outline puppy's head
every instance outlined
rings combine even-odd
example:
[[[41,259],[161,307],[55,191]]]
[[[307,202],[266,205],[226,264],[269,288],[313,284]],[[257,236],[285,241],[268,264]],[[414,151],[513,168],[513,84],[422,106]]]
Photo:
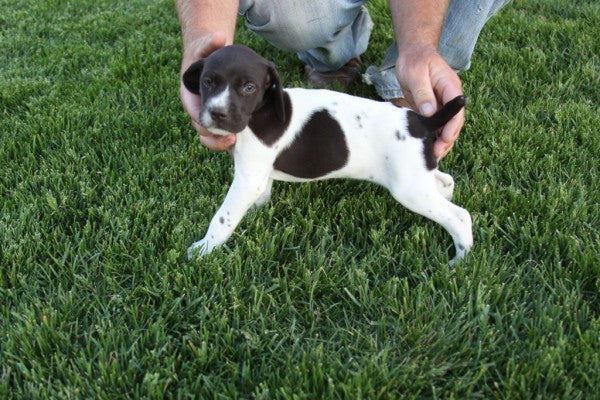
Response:
[[[285,120],[285,112],[283,102],[283,93],[280,80],[273,63],[266,60],[247,47],[239,45],[230,45],[222,48],[214,52],[209,56],[194,63],[183,74],[183,82],[186,88],[191,92],[201,96],[203,104],[199,117],[199,121],[202,126],[213,133],[218,134],[237,133],[243,130],[248,124],[253,113],[263,107],[272,107],[274,113],[281,121]]]

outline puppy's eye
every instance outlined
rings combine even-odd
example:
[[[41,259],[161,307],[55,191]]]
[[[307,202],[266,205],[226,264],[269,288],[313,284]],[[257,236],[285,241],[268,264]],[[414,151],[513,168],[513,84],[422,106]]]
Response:
[[[243,90],[244,94],[251,94],[255,92],[256,90],[256,84],[252,82],[248,82],[243,85]]]
[[[213,80],[211,78],[207,77],[204,77],[202,81],[203,85],[208,88],[212,87],[214,84]]]

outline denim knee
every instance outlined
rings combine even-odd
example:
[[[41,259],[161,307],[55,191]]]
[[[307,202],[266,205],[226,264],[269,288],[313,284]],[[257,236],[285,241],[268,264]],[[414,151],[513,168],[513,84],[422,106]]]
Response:
[[[488,20],[510,1],[508,0],[488,0],[476,2],[472,2],[463,0],[453,0],[450,4],[443,29],[439,45],[439,51],[442,56],[451,67],[459,72],[470,69],[472,55],[481,31]]]
[[[327,1],[301,2],[290,0],[267,1],[263,0],[241,0],[239,12],[246,20],[246,26],[256,34],[282,50],[297,52],[301,52],[320,47],[335,41],[336,34],[351,25],[361,10],[361,6],[366,0]]]
[[[366,11],[361,9],[362,5],[366,0],[315,1],[309,5],[305,3],[292,0],[269,1],[265,0],[241,0],[239,13],[246,18],[246,26],[256,34],[280,49],[299,53],[302,60],[322,70],[327,65],[336,67],[359,54],[354,47],[364,47],[361,52],[365,50],[372,25],[365,24],[366,40],[357,40],[365,46],[356,45],[355,37],[359,35],[352,28],[355,21],[364,15]]]

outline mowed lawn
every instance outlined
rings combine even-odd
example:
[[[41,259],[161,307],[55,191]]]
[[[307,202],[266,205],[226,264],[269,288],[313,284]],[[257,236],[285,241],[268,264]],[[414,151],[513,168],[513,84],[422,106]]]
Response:
[[[469,70],[461,75],[469,101],[465,127],[452,153],[440,164],[456,181],[455,201],[473,213],[475,247],[464,262],[452,269],[446,263],[454,254],[450,237],[440,226],[399,206],[383,188],[353,180],[299,184],[275,183],[272,202],[246,216],[227,245],[204,258],[186,262],[185,248],[202,237],[232,178],[232,159],[227,155],[202,148],[177,97],[181,46],[179,28],[172,0],[0,0],[0,398],[151,398],[414,399],[425,398],[554,399],[591,399],[600,397],[600,170],[600,3],[596,1],[544,0],[514,1],[485,27]],[[236,38],[276,62],[286,86],[302,86],[302,66],[294,55],[281,52],[246,31],[241,20]],[[380,62],[393,34],[385,0],[373,0],[367,3],[376,24],[363,66]],[[358,81],[349,91],[376,99],[373,88]]]

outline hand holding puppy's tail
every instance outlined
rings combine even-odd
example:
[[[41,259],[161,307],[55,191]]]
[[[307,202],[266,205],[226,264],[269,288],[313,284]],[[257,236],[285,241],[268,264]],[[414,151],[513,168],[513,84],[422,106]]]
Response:
[[[437,167],[438,161],[434,154],[433,149],[434,143],[437,138],[436,131],[441,128],[457,114],[466,104],[466,97],[461,95],[448,102],[438,111],[433,115],[429,117],[422,116],[413,111],[408,111],[407,116],[408,126],[408,130],[412,137],[423,139],[424,147],[424,152],[427,168],[431,170]]]
[[[462,95],[456,97],[452,100],[447,103],[439,110],[435,114],[430,117],[420,117],[421,121],[426,128],[430,131],[434,131],[442,127],[449,121],[466,105],[467,101],[466,96]]]

